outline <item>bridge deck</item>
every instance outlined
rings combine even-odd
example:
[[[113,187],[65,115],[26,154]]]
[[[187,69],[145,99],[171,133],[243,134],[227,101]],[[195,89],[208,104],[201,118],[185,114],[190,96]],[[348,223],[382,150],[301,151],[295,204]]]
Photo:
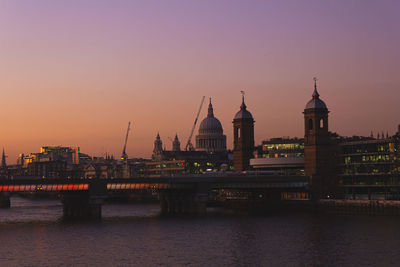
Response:
[[[308,188],[308,179],[303,176],[249,176],[227,177],[194,177],[188,176],[186,177],[171,177],[149,178],[110,179],[106,180],[102,179],[40,179],[18,180],[0,180],[0,192],[51,192],[74,191],[86,191],[90,189],[91,185],[96,185],[101,184],[105,186],[107,190],[115,191],[124,190],[132,190],[153,189],[157,190],[164,189],[193,189],[200,184],[204,184],[213,189],[241,189],[264,188]]]

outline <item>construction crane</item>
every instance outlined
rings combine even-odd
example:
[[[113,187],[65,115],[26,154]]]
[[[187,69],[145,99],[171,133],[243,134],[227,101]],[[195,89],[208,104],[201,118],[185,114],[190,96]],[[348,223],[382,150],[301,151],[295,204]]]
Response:
[[[200,106],[198,111],[192,128],[189,136],[188,141],[185,147],[185,151],[190,151],[194,150],[194,147],[191,142],[192,137],[198,120],[198,118],[200,114],[205,98],[205,96],[203,96],[201,102]]]
[[[125,161],[126,160],[128,159],[128,155],[126,153],[126,149],[128,137],[130,129],[130,122],[128,122],[128,126],[126,134],[125,141],[122,153],[121,159]]]

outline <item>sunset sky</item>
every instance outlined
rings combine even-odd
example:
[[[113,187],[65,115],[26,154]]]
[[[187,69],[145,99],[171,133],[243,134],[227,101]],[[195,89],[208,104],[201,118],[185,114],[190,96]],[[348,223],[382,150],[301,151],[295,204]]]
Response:
[[[246,90],[246,103],[255,120],[255,139],[257,145],[264,139],[283,136],[303,137],[303,110],[312,93],[314,76],[318,77],[319,93],[330,110],[330,130],[343,135],[369,135],[371,130],[394,134],[400,121],[400,1],[339,0],[325,1],[256,1],[213,0],[185,1],[161,1],[41,0],[0,0],[0,86],[1,90],[0,145],[5,147],[9,163],[13,164],[20,153],[39,152],[40,147],[46,145],[79,146],[84,153],[100,156],[107,152],[120,157],[128,121],[132,121],[132,130],[128,143],[127,152],[130,157],[150,157],[157,131],[169,150],[172,144],[168,139],[177,133],[184,148],[202,96],[212,97],[215,115],[222,123],[227,139],[228,148],[232,148],[232,120],[241,103],[240,90]],[[200,116],[200,122],[206,115],[206,104]]]

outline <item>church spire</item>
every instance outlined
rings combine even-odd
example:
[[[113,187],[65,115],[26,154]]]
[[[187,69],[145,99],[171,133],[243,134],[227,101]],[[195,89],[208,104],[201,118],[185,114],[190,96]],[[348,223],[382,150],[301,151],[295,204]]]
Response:
[[[6,167],[6,159],[4,147],[3,146],[2,159],[2,166],[1,164],[2,168],[4,168]]]
[[[213,107],[211,102],[211,98],[210,96],[209,101],[208,113],[207,117],[214,117],[213,111]]]
[[[161,153],[163,149],[162,147],[162,143],[159,133],[157,133],[156,140],[154,142],[154,146],[153,153],[155,154],[159,154]]]
[[[245,92],[243,91],[241,91],[242,97],[242,103],[240,108],[242,109],[240,110],[246,110],[247,107],[245,103],[244,98]]]
[[[176,133],[174,140],[173,141],[173,149],[171,150],[175,151],[179,151],[181,150],[180,147],[180,142]]]
[[[314,89],[313,96],[312,94],[313,99],[319,98],[319,94],[317,90],[317,78],[315,77],[313,78],[314,82]]]

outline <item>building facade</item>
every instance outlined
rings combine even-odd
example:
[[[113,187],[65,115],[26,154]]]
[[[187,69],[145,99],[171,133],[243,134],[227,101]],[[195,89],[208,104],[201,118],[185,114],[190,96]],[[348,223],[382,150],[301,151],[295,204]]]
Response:
[[[263,141],[261,145],[257,147],[254,154],[254,158],[250,159],[250,163],[251,169],[259,173],[275,175],[294,175],[301,176],[305,175],[304,170],[304,139],[296,138],[270,138],[272,139]]]
[[[366,137],[360,137],[342,138],[340,145],[341,152],[340,157],[341,173],[340,177],[341,183],[344,189],[345,198],[352,199],[373,199],[400,200],[400,192],[399,188],[400,184],[400,135],[398,131],[397,135],[380,138]]]

